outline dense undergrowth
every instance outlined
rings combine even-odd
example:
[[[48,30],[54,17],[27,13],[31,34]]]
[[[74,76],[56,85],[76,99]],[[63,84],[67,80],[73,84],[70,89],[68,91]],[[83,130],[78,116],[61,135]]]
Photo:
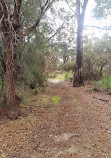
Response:
[[[111,89],[111,75],[105,75],[103,78],[95,83],[94,90],[99,91],[110,91]]]
[[[99,61],[98,63],[94,63],[93,65],[94,60],[96,60],[96,58],[91,56],[90,56],[91,54],[89,55],[87,57],[85,53],[85,59],[83,65],[84,70],[83,68],[84,76],[84,81],[90,81],[90,82],[93,86],[95,91],[110,91],[111,89],[111,77],[109,69],[107,69],[107,65],[103,63],[104,67],[101,67],[99,62],[100,62],[99,59],[101,57],[98,57],[98,61]],[[68,80],[73,81],[74,74],[75,70],[75,61],[70,61],[64,64],[60,64],[58,68],[64,77],[64,80],[70,79]],[[54,71],[52,77],[57,77],[57,73],[55,72]],[[93,52],[92,54],[93,55]]]
[[[62,81],[70,79],[68,80],[73,81],[74,73],[71,69],[68,73],[68,71],[56,72],[54,72],[49,75],[50,78],[60,79]]]
[[[93,85],[94,92],[95,91],[96,91],[100,92],[98,91],[102,92],[106,91],[106,92],[111,90],[111,75],[105,75],[99,79],[96,81],[97,80],[92,80],[92,78],[87,81],[90,81],[90,84]],[[68,71],[56,72],[54,72],[49,75],[50,78],[56,79],[60,79],[62,81],[68,80],[72,82],[73,81],[74,73],[71,69],[68,73]]]

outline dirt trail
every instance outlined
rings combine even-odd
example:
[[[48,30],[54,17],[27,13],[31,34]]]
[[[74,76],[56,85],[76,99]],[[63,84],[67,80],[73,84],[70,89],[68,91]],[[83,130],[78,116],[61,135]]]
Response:
[[[95,93],[90,90],[90,86],[87,86],[79,88],[73,88],[72,83],[66,82],[52,81],[50,80],[49,86],[45,92],[36,96],[35,94],[30,97],[30,102],[22,108],[23,116],[15,121],[10,121],[1,115],[0,118],[0,158],[111,158],[111,96],[99,93]]]

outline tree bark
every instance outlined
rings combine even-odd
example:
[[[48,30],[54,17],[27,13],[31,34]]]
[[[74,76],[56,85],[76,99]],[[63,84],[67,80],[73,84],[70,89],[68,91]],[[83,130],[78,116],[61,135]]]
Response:
[[[88,0],[84,0],[83,6],[82,9],[82,13],[80,13],[80,0],[76,0],[76,7],[77,23],[78,23],[77,30],[77,39],[76,54],[76,71],[74,77],[73,86],[75,87],[82,86],[84,85],[83,76],[83,72],[82,68],[83,64],[83,31],[84,23],[85,15],[86,7],[88,3]]]
[[[22,0],[17,0],[15,3],[14,11],[13,15],[13,19],[10,18],[10,14],[9,13],[7,4],[5,1],[1,1],[0,6],[0,11],[1,24],[0,24],[2,35],[2,40],[4,47],[5,65],[6,70],[5,71],[5,77],[6,93],[5,100],[4,100],[6,111],[8,118],[13,119],[19,118],[17,117],[20,116],[21,112],[20,103],[20,98],[17,96],[16,91],[16,83],[17,75],[16,66],[17,68],[16,61],[16,50],[18,43],[18,39],[20,24],[20,20],[19,18],[20,14],[19,14]]]
[[[5,73],[5,77],[6,91],[5,104],[7,115],[10,119],[15,119],[21,114],[20,105],[20,98],[17,96],[16,91],[16,85],[17,73],[16,56],[16,52],[18,44],[18,41],[20,37],[20,25],[21,27],[20,20],[20,11],[22,3],[23,0],[14,0],[14,4],[13,15],[12,12],[10,10],[8,1],[4,0],[0,0],[0,27],[2,34],[2,41],[4,46],[5,64],[6,69]],[[41,7],[41,12],[35,23],[26,31],[28,32],[22,35],[26,35],[36,28],[39,24],[41,19],[44,14],[52,4],[55,0],[52,0],[51,2],[48,0],[46,0],[46,1],[45,5]]]
[[[5,77],[6,91],[6,95],[5,102],[6,110],[8,118],[13,119],[19,118],[17,117],[20,116],[21,112],[20,105],[20,100],[16,93],[16,77],[17,79],[16,72],[16,64],[15,53],[15,49],[12,51],[14,51],[12,55],[11,45],[9,40],[4,39],[4,43],[5,57],[6,68]]]

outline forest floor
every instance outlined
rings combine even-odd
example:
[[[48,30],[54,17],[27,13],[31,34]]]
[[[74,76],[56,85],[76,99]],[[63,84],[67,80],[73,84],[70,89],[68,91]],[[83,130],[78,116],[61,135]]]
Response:
[[[90,85],[78,88],[73,88],[71,83],[68,81],[62,81],[58,80],[49,80],[49,85],[45,91],[40,94],[36,95],[34,94],[29,96],[27,104],[22,105],[22,116],[18,119],[14,121],[10,121],[1,114],[0,117],[0,158],[111,158],[111,96],[103,94],[104,93],[93,92]]]

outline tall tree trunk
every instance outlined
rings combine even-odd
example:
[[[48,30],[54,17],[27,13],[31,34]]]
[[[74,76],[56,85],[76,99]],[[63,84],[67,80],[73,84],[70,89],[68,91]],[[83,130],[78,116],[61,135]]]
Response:
[[[73,86],[75,86],[75,87],[84,85],[83,76],[82,68],[83,56],[83,28],[81,26],[81,18],[80,21],[78,25],[77,34],[77,43],[76,54],[77,52],[76,59],[76,72],[75,73]]]
[[[77,30],[77,39],[76,54],[76,71],[74,77],[73,86],[75,87],[82,86],[84,85],[83,76],[83,72],[82,68],[83,64],[83,32],[84,22],[86,7],[88,3],[88,0],[84,0],[83,6],[82,9],[82,13],[80,13],[80,7],[81,3],[80,5],[80,0],[76,0],[76,6],[77,22],[78,23]]]
[[[15,49],[12,50],[10,42],[10,40],[6,39],[4,39],[4,43],[5,57],[6,69],[5,76],[6,92],[6,97],[5,102],[6,110],[8,118],[12,119],[16,119],[19,115],[20,117],[21,112],[20,105],[20,98],[17,96],[16,91],[16,77],[17,79],[16,70],[16,64],[15,53]]]
[[[18,43],[18,39],[20,24],[20,11],[22,0],[16,0],[14,8],[13,17],[11,18],[7,2],[3,1],[0,2],[0,15],[1,21],[0,25],[2,34],[2,40],[4,47],[5,65],[6,70],[5,71],[5,80],[6,90],[5,105],[8,118],[12,119],[16,119],[21,113],[20,104],[20,98],[17,96],[16,91],[16,80],[17,76],[16,67],[16,51]]]
[[[5,73],[6,91],[6,97],[5,101],[7,112],[8,117],[13,119],[17,118],[20,114],[20,100],[18,96],[16,94],[16,76],[17,78],[16,69],[16,50],[18,43],[20,32],[20,16],[21,18],[20,12],[23,0],[13,0],[14,6],[10,7],[10,3],[8,1],[4,0],[0,0],[0,29],[1,29],[4,48],[5,62],[6,69]],[[26,32],[27,33],[22,33],[22,35],[27,35],[38,26],[44,14],[48,9],[53,4],[55,0],[49,1],[50,0],[46,0],[45,5],[40,7],[40,13],[39,18],[37,15],[37,19],[33,26],[30,27]],[[13,8],[13,12],[12,14],[12,10]]]

